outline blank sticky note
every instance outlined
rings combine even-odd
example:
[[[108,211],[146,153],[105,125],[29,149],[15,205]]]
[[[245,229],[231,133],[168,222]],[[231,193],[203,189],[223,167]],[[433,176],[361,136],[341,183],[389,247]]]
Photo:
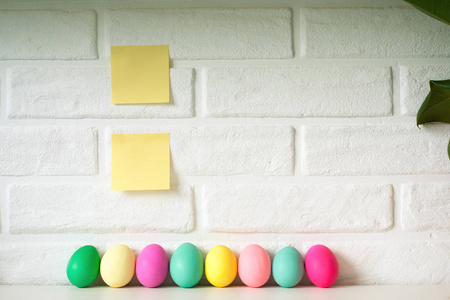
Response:
[[[111,187],[112,190],[166,190],[170,189],[170,140],[169,133],[153,133],[149,134],[112,134],[111,157],[112,178]]]
[[[169,50],[168,45],[155,45],[151,46],[111,46],[111,102],[114,104],[132,104],[155,103],[168,103],[170,97]]]

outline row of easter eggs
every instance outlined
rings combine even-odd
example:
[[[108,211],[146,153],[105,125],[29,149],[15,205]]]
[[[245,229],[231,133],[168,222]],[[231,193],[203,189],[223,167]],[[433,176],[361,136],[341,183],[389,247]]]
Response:
[[[106,252],[101,260],[97,249],[92,246],[84,246],[77,250],[70,259],[67,266],[67,275],[70,282],[77,287],[87,287],[97,279],[99,273],[106,284],[112,287],[122,287],[129,283],[136,272],[136,277],[143,286],[150,287],[157,287],[165,280],[169,271],[172,278],[177,285],[187,288],[195,286],[200,280],[204,270],[207,279],[213,286],[222,287],[230,285],[238,274],[243,283],[250,287],[259,287],[265,284],[272,273],[274,279],[281,287],[292,287],[298,284],[302,278],[305,270],[312,283],[320,287],[330,287],[337,278],[339,269],[337,261],[332,251],[323,245],[315,245],[306,252],[304,264],[299,251],[292,247],[286,247],[280,250],[275,256],[271,265],[269,254],[256,243],[248,246],[241,252],[238,263],[235,256],[230,249],[223,245],[217,246],[210,250],[204,262],[200,251],[192,243],[184,243],[176,249],[170,260],[162,247],[156,244],[149,245],[143,249],[136,260],[133,252],[128,246],[120,244],[112,247]]]

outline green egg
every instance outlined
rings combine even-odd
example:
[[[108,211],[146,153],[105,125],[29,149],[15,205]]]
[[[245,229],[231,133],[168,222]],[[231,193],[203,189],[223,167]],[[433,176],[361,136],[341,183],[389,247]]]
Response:
[[[298,250],[292,247],[283,247],[275,256],[273,260],[272,267],[272,273],[273,277],[277,284],[283,287],[289,288],[294,286],[298,284],[302,278],[304,273],[304,267],[303,260]]]
[[[197,247],[190,243],[185,243],[180,245],[173,254],[170,261],[170,273],[172,278],[176,284],[182,287],[187,288],[195,286],[200,280],[203,274],[204,266],[203,258],[200,252]]]
[[[80,248],[73,254],[68,263],[66,271],[69,281],[74,285],[81,288],[88,286],[94,282],[98,276],[100,271],[100,256],[96,248],[92,246],[88,245]]]

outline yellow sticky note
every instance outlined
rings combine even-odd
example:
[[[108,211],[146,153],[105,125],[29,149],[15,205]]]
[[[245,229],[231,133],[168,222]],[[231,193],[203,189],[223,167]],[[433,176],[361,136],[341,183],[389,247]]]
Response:
[[[155,45],[151,46],[111,46],[111,102],[114,104],[132,104],[155,103],[168,103],[170,97],[169,50],[168,45]]]
[[[169,133],[153,133],[151,134],[112,134],[112,145],[111,161],[112,175],[111,190],[170,190],[170,138]]]

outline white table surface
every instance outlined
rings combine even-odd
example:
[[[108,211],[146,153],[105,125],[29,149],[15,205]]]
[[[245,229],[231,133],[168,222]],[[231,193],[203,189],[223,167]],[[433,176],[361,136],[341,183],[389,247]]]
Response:
[[[442,299],[450,300],[450,285],[444,286],[344,286],[325,289],[313,287],[297,287],[293,288],[269,287],[258,288],[238,287],[217,288],[211,287],[198,287],[187,289],[176,287],[161,287],[152,289],[143,287],[130,287],[118,288],[100,287],[78,288],[71,286],[0,286],[0,299],[4,300],[27,299],[47,299],[72,300],[81,299],[85,300],[94,299],[122,300],[129,299],[140,300],[175,299],[186,300],[211,299],[224,300],[250,300],[254,299],[261,300],[277,299],[286,300],[292,299],[301,300],[317,300],[334,299],[338,300],[361,299],[383,299],[410,300],[415,299],[438,300]]]

